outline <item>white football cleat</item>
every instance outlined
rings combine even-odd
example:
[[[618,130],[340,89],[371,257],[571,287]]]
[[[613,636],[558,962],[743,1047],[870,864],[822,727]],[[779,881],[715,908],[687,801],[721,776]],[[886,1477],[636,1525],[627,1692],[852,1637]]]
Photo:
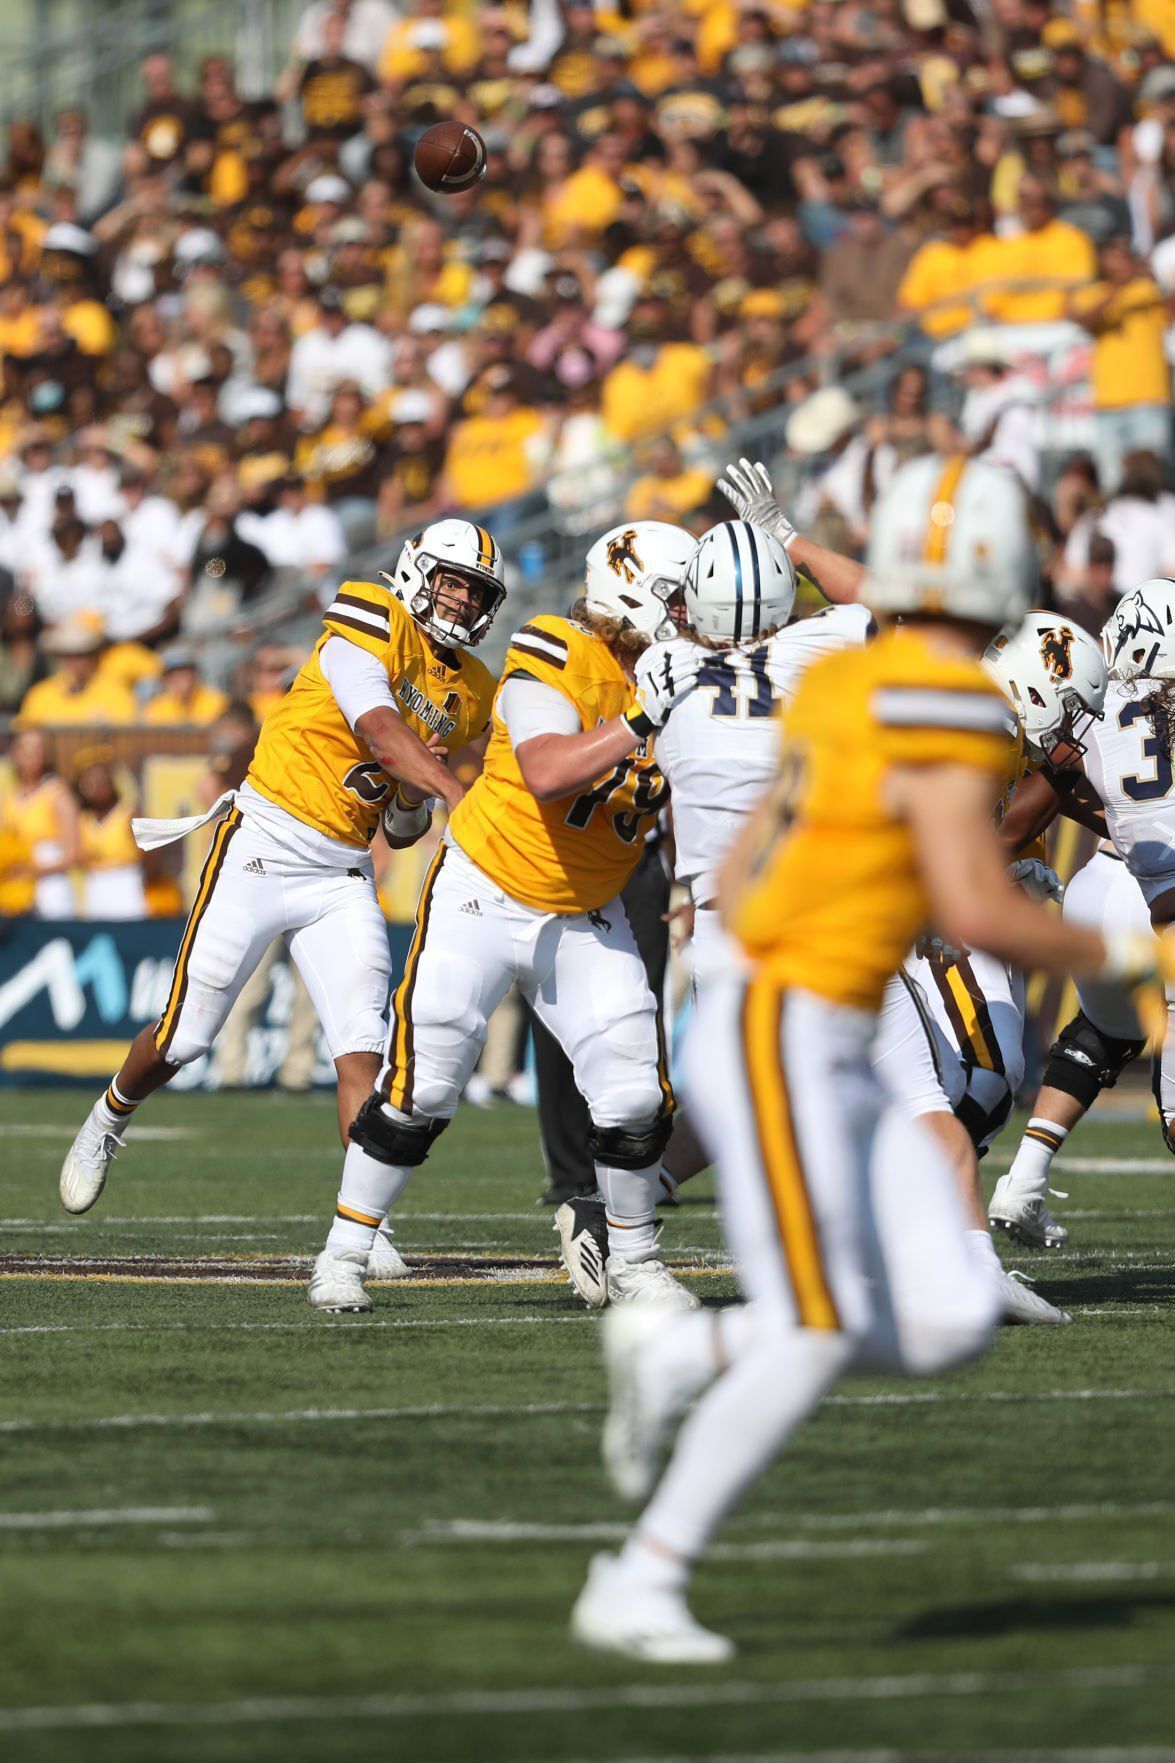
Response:
[[[408,1276],[412,1270],[404,1260],[395,1244],[391,1229],[386,1220],[378,1229],[367,1261],[366,1278],[377,1282],[398,1280]]]
[[[610,1399],[602,1437],[603,1461],[613,1487],[621,1497],[631,1502],[645,1501],[655,1483],[667,1434],[695,1391],[666,1376],[654,1361],[657,1340],[676,1323],[679,1313],[676,1305],[635,1303],[611,1308],[603,1320],[603,1347]]]
[[[586,1646],[657,1664],[721,1664],[733,1658],[736,1650],[731,1641],[697,1624],[680,1593],[664,1589],[644,1589],[634,1575],[623,1571],[616,1556],[598,1553],[590,1564],[588,1578],[571,1612],[572,1638]]]
[[[608,1302],[615,1304],[641,1303],[671,1306],[679,1310],[700,1309],[700,1300],[675,1279],[654,1249],[647,1258],[610,1256],[606,1268]]]
[[[111,1163],[124,1143],[123,1136],[96,1120],[96,1104],[72,1143],[62,1166],[59,1179],[59,1196],[64,1209],[71,1214],[84,1214],[95,1204],[103,1191]]]
[[[602,1308],[608,1303],[607,1266],[607,1226],[603,1201],[594,1197],[575,1196],[556,1207],[553,1227],[559,1236],[561,1259],[575,1290],[589,1308]]]
[[[1068,1229],[1050,1216],[1046,1202],[1047,1193],[1014,1186],[1006,1174],[998,1181],[988,1208],[989,1225],[1004,1231],[1015,1241],[1025,1246],[1038,1249],[1055,1249],[1063,1247],[1069,1240]]]
[[[328,1312],[341,1313],[366,1313],[372,1310],[372,1302],[363,1284],[368,1264],[368,1254],[361,1250],[347,1250],[335,1253],[325,1248],[317,1258],[308,1287],[308,1301],[312,1307]]]
[[[1070,1325],[1073,1319],[1069,1314],[1054,1306],[1034,1291],[1023,1275],[1002,1270],[998,1276],[1000,1296],[1003,1304],[1003,1322],[1011,1324],[1046,1325]]]

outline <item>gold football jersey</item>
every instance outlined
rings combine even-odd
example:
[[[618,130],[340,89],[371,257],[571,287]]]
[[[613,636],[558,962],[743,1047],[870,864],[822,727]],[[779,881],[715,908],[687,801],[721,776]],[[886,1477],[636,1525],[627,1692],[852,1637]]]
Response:
[[[885,779],[890,768],[960,764],[990,774],[993,805],[1006,786],[1019,735],[1015,714],[977,662],[937,655],[917,632],[889,631],[870,646],[833,655],[809,668],[783,720],[782,772],[777,791],[780,819],[776,840],[734,910],[734,929],[748,951],[778,983],[802,988],[839,1003],[876,1011],[884,988],[929,917],[929,901],[917,867],[911,830],[885,806]]]
[[[471,860],[515,899],[540,911],[577,915],[604,906],[627,883],[640,855],[643,838],[668,796],[668,785],[653,760],[650,743],[642,743],[636,752],[581,792],[540,803],[525,786],[503,719],[495,706],[483,772],[451,817],[451,835]],[[626,712],[634,703],[634,688],[603,639],[566,617],[540,616],[521,628],[512,639],[501,682],[520,674],[555,688],[572,702],[585,731]]]
[[[370,844],[391,785],[385,772],[345,720],[319,663],[320,651],[331,636],[339,636],[369,651],[386,667],[397,711],[408,727],[425,741],[438,734],[454,752],[481,734],[487,725],[494,687],[493,677],[482,663],[466,651],[448,650],[438,657],[427,638],[388,587],[351,580],[342,585],[324,616],[325,631],[288,691],[266,715],[246,781],[261,794],[299,820],[335,840],[358,846]]]

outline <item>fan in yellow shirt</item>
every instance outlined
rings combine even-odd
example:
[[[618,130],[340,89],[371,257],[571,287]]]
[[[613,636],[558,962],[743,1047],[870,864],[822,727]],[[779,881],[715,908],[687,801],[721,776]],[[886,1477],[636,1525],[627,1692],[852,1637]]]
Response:
[[[180,644],[175,644],[162,651],[160,658],[163,670],[160,688],[147,704],[143,717],[144,722],[155,725],[208,727],[227,709],[229,702],[227,694],[209,685],[200,678],[195,652]]]
[[[18,721],[21,726],[49,726],[76,725],[113,726],[134,723],[138,711],[133,695],[125,686],[105,676],[102,670],[104,639],[99,629],[80,616],[53,627],[42,640],[42,648],[61,663],[52,676],[30,687],[19,708]]]
[[[918,1125],[886,1110],[870,1059],[881,992],[920,925],[931,919],[946,938],[1050,971],[1143,976],[1155,967],[1154,951],[1074,928],[1009,886],[991,811],[1007,770],[1016,719],[978,662],[985,641],[1025,613],[1035,567],[1026,496],[1011,475],[985,463],[929,456],[901,467],[874,508],[863,597],[882,619],[903,618],[869,647],[846,649],[810,666],[783,716],[778,782],[730,855],[720,886],[724,916],[744,955],[703,989],[685,1058],[686,1094],[706,1140],[718,1149],[724,1226],[748,1304],[725,1309],[716,1328],[687,1317],[639,1328],[615,1317],[608,1342],[614,1400],[605,1431],[605,1457],[616,1486],[635,1499],[652,1490],[665,1432],[695,1399],[671,1462],[619,1558],[597,1557],[571,1618],[574,1636],[590,1646],[666,1663],[727,1661],[734,1647],[694,1622],[684,1599],[691,1571],[718,1525],[842,1375],[860,1365],[926,1376],[981,1353],[1000,1309],[996,1282],[970,1246],[948,1166]]]
[[[1091,281],[1096,269],[1095,251],[1088,234],[1056,217],[1054,202],[1042,180],[1032,174],[1020,179],[1018,208],[1021,232],[994,241],[983,257],[984,281],[992,285],[981,301],[987,316],[1000,323],[1021,324],[1048,322],[1065,317],[1068,292]]]

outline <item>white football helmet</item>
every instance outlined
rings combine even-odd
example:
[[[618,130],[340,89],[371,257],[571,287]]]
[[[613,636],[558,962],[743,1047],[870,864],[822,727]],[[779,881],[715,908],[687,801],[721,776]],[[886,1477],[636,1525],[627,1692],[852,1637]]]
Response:
[[[690,561],[685,577],[685,602],[690,625],[699,635],[717,638],[734,645],[757,638],[764,631],[785,624],[793,610],[797,581],[789,554],[776,537],[743,519],[735,519],[717,524],[702,536]]]
[[[930,455],[912,460],[897,471],[873,509],[866,558],[868,576],[860,598],[883,614],[936,616],[1000,627],[1020,621],[1029,605],[1038,577],[1038,561],[1030,525],[1027,495],[1016,478],[1004,468],[978,460]]]
[[[1033,609],[1013,635],[1002,634],[989,645],[984,657],[984,667],[1012,704],[1023,729],[1026,751],[1038,763],[1048,758],[1059,744],[1068,743],[1083,751],[1082,737],[1092,721],[1101,718],[1109,678],[1098,641],[1079,627],[1052,613]]]
[[[584,603],[587,611],[603,617],[620,617],[642,634],[654,639],[675,635],[677,627],[669,615],[669,601],[682,590],[686,571],[696,542],[684,528],[652,520],[626,523],[607,531],[589,550],[586,561]]]
[[[404,544],[394,574],[379,572],[422,629],[447,646],[474,647],[488,631],[505,596],[500,547],[485,527],[464,518],[450,517],[432,523]],[[461,621],[456,606],[446,611],[432,582],[438,571],[455,574],[480,591],[480,601],[472,619]]]
[[[1175,579],[1154,577],[1123,596],[1101,631],[1102,649],[1111,679],[1125,680],[1142,676],[1175,677]]]

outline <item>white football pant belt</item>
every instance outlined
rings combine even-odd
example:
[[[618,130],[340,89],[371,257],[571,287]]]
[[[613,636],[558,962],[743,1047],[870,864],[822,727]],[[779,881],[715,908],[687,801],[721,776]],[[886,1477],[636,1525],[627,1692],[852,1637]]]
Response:
[[[211,823],[236,804],[239,797],[234,789],[223,793],[204,814],[183,818],[132,818],[131,827],[135,841],[141,850],[148,852],[175,842]]]

